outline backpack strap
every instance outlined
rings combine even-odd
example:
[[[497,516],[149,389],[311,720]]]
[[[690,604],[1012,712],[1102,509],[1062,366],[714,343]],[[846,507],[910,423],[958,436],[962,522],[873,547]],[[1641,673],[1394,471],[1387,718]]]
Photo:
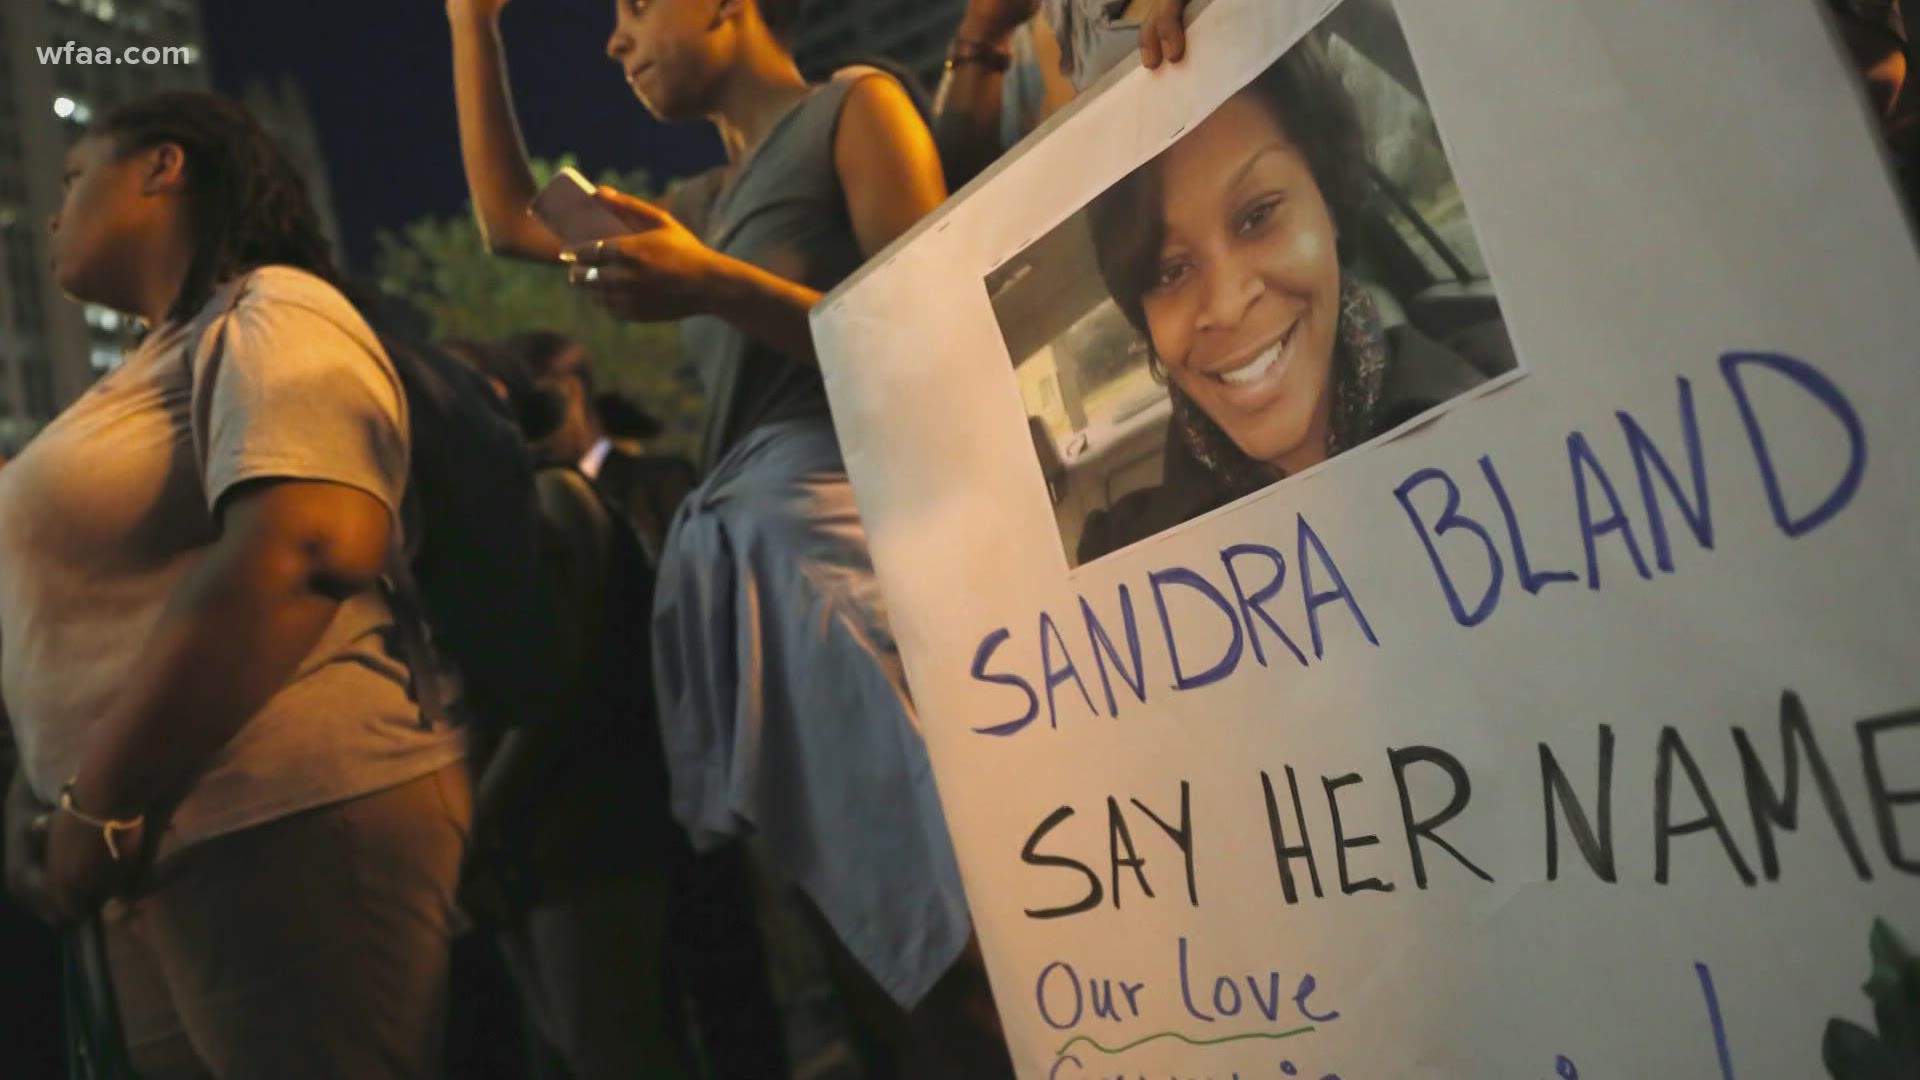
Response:
[[[379,583],[394,615],[394,629],[398,647],[409,671],[409,691],[421,711],[422,727],[444,727],[452,723],[446,700],[446,682],[442,677],[439,653],[432,644],[423,601],[409,562],[397,546]]]
[[[411,445],[409,473],[398,514],[399,542],[390,544],[387,565],[378,583],[394,617],[394,641],[409,672],[409,692],[421,712],[422,728],[445,727],[454,721],[448,710],[449,686],[458,682],[447,678],[441,652],[434,644],[424,596],[411,564],[421,550],[427,522],[413,481]],[[375,331],[375,336],[393,368],[406,403],[407,379],[400,366],[413,360],[387,336]],[[409,439],[418,437],[417,427],[410,422]]]

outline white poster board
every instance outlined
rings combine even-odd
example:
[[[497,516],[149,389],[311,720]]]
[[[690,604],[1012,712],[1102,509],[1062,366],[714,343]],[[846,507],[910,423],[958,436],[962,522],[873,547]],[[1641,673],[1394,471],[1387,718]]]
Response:
[[[1876,920],[1920,940],[1920,427],[1920,269],[1861,97],[1814,0],[1397,0],[1411,70],[1379,31],[1375,0],[1217,0],[1193,27],[1191,61],[1165,74],[1128,70],[821,306],[814,321],[841,438],[918,706],[1015,1063],[1022,1078],[1825,1077],[1821,1045],[1835,1017],[1871,1030],[1869,934]],[[1341,279],[1433,280],[1377,295],[1382,325],[1413,324],[1463,356],[1494,296],[1521,373],[1482,362],[1478,386],[1407,422],[1334,439],[1339,454],[1220,506],[1166,503],[1182,444],[1171,384],[1249,456],[1315,444],[1267,413],[1310,384],[1294,344],[1329,328],[1325,274],[1231,276],[1240,247],[1281,228],[1298,255],[1329,234],[1298,194],[1243,214],[1241,177],[1210,190],[1201,133],[1307,35],[1330,27],[1405,94],[1347,84],[1365,113],[1417,136],[1429,103],[1445,167],[1373,134],[1383,174],[1428,228],[1374,208],[1372,262],[1341,260]],[[1095,293],[1118,240],[1090,240],[1089,205],[1151,159],[1167,217],[1141,322],[1115,316]],[[1279,361],[1221,329],[1259,309],[1285,333]],[[1150,337],[1167,385],[1112,357]],[[1191,210],[1218,195],[1225,225]]]

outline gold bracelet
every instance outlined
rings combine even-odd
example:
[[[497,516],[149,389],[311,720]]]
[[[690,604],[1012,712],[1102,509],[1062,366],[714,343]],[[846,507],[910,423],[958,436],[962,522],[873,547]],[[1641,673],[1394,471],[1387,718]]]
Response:
[[[116,834],[135,832],[144,826],[145,818],[144,813],[131,819],[119,820],[108,818],[98,818],[87,814],[78,807],[74,799],[73,791],[78,777],[66,781],[59,790],[58,808],[82,823],[101,830],[103,839],[112,859],[117,862],[122,856],[116,841]]]

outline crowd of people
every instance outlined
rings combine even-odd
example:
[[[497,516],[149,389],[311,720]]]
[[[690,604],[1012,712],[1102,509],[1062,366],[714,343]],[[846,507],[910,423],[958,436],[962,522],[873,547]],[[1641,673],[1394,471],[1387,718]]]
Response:
[[[56,277],[66,293],[143,320],[140,346],[0,471],[0,686],[14,764],[5,809],[7,885],[18,907],[67,933],[68,1033],[95,1076],[432,1076],[474,1052],[448,1043],[449,1020],[488,1007],[455,972],[499,958],[526,1032],[455,1022],[456,1033],[516,1048],[518,1076],[778,1078],[795,1069],[769,960],[767,905],[793,904],[822,953],[863,1076],[987,1078],[1012,1074],[916,715],[870,563],[807,323],[811,307],[1045,117],[1135,49],[1149,66],[1185,61],[1185,0],[971,0],[932,107],[894,71],[858,65],[809,83],[788,48],[799,0],[620,0],[605,53],[659,119],[716,126],[728,163],[656,202],[601,188],[627,234],[570,246],[528,211],[537,191],[513,108],[496,0],[447,0],[463,168],[489,252],[546,264],[618,319],[677,322],[707,403],[697,463],[649,450],[659,425],[594,382],[593,359],[559,327],[533,327],[504,341],[413,341],[333,264],[303,186],[278,145],[242,107],[209,95],[171,93],[127,104],[97,119],[67,156],[64,203],[50,227]],[[1313,136],[1343,91],[1307,57],[1274,69],[1179,143],[1169,172],[1124,181],[1093,207],[1100,271],[1176,398],[1175,439],[1193,467],[1090,531],[1091,556],[1361,441],[1431,390],[1396,375],[1407,353],[1439,354],[1433,342],[1384,335],[1341,261],[1336,237],[1366,172],[1353,147]],[[1251,225],[1207,199],[1219,143],[1259,138],[1293,147],[1262,166],[1315,198],[1284,246],[1316,257],[1263,269],[1316,312],[1299,348],[1324,354],[1293,414],[1243,415],[1206,380],[1220,343],[1206,266],[1169,257],[1170,235],[1223,252]],[[1907,45],[1896,0],[1834,0],[1893,138]],[[36,999],[63,1002],[49,975]]]

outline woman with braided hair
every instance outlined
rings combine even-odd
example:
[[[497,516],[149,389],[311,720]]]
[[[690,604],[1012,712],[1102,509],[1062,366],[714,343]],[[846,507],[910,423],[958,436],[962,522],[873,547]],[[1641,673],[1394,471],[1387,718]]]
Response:
[[[8,886],[49,922],[70,926],[99,916],[132,1069],[143,1076],[423,1077],[438,1074],[455,887],[471,811],[461,731],[424,717],[380,581],[397,551],[411,440],[400,379],[371,329],[341,293],[304,186],[280,148],[243,108],[208,94],[170,93],[132,102],[103,117],[67,153],[64,202],[50,224],[53,275],[66,293],[146,321],[140,347],[58,418],[0,476],[0,691],[22,752],[6,815]]]

